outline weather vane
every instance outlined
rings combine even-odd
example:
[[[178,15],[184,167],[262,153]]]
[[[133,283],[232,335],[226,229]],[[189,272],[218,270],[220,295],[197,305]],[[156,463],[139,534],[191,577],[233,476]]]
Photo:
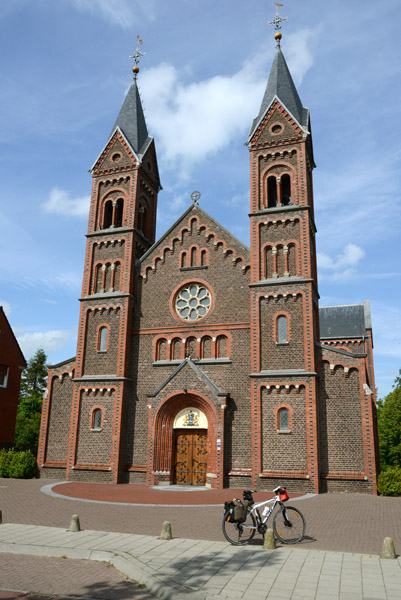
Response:
[[[137,47],[135,52],[133,55],[129,56],[130,59],[134,59],[135,63],[135,65],[133,68],[134,77],[136,80],[137,75],[139,72],[139,68],[138,64],[141,57],[147,54],[142,52],[141,52],[139,48],[143,43],[141,39],[140,40],[139,35],[137,35]]]
[[[281,23],[286,20],[287,20],[287,17],[282,18],[279,14],[279,8],[283,6],[284,5],[276,2],[275,4],[276,10],[276,16],[273,20],[268,22],[268,24],[273,24],[276,30],[275,36],[275,40],[276,38],[278,45],[280,42],[280,40],[282,36],[280,32],[281,27]]]

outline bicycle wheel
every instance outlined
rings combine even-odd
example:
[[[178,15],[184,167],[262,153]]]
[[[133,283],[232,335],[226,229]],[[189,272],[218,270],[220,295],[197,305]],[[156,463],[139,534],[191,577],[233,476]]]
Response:
[[[241,545],[246,544],[251,541],[255,534],[256,530],[256,522],[253,514],[248,512],[247,517],[245,522],[241,523],[231,523],[223,519],[222,527],[223,533],[226,539],[233,545]]]
[[[306,525],[305,520],[301,512],[296,508],[285,506],[276,513],[273,520],[273,529],[276,536],[283,544],[293,544],[299,542],[304,538]]]

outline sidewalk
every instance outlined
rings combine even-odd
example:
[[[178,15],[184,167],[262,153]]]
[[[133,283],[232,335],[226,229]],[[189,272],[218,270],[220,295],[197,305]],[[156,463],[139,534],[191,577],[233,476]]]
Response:
[[[170,541],[162,541],[152,536],[87,530],[71,533],[62,528],[6,523],[0,526],[0,552],[4,553],[101,561],[107,562],[124,574],[144,585],[155,596],[168,600],[217,600],[241,598],[245,600],[285,599],[298,600],[401,600],[401,560],[382,560],[376,555],[368,555],[281,547],[274,551],[266,551],[259,545],[236,547],[224,542],[191,540],[177,538]]]

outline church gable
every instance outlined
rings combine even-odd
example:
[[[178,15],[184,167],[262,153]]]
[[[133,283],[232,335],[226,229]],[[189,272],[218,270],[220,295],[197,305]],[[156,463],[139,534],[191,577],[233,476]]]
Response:
[[[137,314],[141,313],[141,327],[173,327],[179,325],[184,328],[213,323],[247,322],[249,318],[248,308],[249,304],[248,284],[249,280],[249,250],[232,236],[195,204],[141,260],[141,302]]]
[[[299,141],[302,137],[304,132],[297,122],[281,103],[278,99],[275,99],[256,130],[251,140],[252,145],[264,144],[275,145],[287,141]]]
[[[121,132],[117,129],[112,136],[101,154],[92,168],[93,175],[103,174],[116,172],[120,172],[125,169],[132,169],[136,164],[138,159],[123,136]]]

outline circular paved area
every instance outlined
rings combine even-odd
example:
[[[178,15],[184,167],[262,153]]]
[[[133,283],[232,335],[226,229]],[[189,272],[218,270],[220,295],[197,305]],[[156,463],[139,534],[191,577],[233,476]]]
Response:
[[[62,497],[100,502],[135,505],[180,507],[185,506],[217,506],[222,507],[225,501],[235,498],[242,498],[242,489],[211,489],[188,486],[168,486],[150,487],[142,485],[125,484],[111,485],[113,484],[64,482],[47,485],[42,488],[42,492]],[[274,497],[274,492],[255,492],[254,497],[255,501],[260,502]],[[299,494],[290,494],[291,499],[302,496]]]

